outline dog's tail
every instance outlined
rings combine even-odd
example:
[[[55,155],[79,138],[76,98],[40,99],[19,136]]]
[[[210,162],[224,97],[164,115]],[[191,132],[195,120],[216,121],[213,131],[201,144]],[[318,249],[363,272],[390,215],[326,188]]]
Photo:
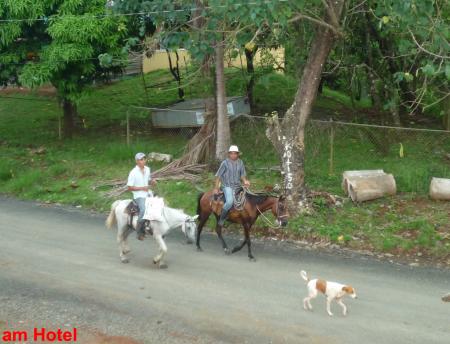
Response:
[[[311,281],[310,280],[308,276],[307,275],[306,271],[302,270],[300,272],[301,277],[307,282]]]

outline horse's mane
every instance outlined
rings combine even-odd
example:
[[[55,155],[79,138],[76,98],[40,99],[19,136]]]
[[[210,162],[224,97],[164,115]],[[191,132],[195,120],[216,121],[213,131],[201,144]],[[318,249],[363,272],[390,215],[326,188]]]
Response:
[[[166,205],[165,204],[164,209],[165,209],[169,211],[170,212],[176,213],[180,213],[180,215],[186,215],[183,209],[172,208]]]
[[[253,205],[257,205],[262,203],[270,197],[278,197],[278,195],[276,195],[270,192],[258,192],[256,193],[247,191],[246,194],[246,199]]]

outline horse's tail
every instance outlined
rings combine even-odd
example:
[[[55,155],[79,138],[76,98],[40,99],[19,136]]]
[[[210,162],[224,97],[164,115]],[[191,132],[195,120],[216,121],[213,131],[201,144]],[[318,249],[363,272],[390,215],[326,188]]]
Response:
[[[203,198],[204,193],[203,192],[199,194],[197,200],[197,215],[200,215],[201,211],[201,207],[200,203],[202,196]]]
[[[112,229],[113,225],[116,224],[116,219],[115,210],[118,205],[119,205],[120,201],[115,201],[111,206],[111,210],[109,214],[107,220],[106,218],[105,224],[108,229]]]
[[[311,281],[310,280],[307,275],[306,271],[302,270],[300,272],[301,277],[307,282]]]

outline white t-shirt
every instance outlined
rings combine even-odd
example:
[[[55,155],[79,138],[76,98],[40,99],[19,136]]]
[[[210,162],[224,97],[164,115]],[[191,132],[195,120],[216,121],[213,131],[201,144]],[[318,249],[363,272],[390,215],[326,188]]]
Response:
[[[127,186],[135,186],[137,187],[148,186],[151,179],[150,168],[146,166],[144,166],[144,171],[143,171],[138,167],[140,166],[136,166],[135,168],[130,171],[128,178]],[[149,195],[147,191],[132,191],[134,199],[139,198],[145,198]]]

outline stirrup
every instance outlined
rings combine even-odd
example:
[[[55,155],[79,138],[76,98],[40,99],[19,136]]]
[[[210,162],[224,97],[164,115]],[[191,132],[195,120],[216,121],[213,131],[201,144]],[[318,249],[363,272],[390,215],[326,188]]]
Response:
[[[145,234],[149,234],[153,236],[153,230],[150,225],[150,221],[146,220],[143,225],[143,230]]]
[[[144,240],[145,236],[145,223],[138,223],[136,230],[137,234],[137,239],[141,241]]]

